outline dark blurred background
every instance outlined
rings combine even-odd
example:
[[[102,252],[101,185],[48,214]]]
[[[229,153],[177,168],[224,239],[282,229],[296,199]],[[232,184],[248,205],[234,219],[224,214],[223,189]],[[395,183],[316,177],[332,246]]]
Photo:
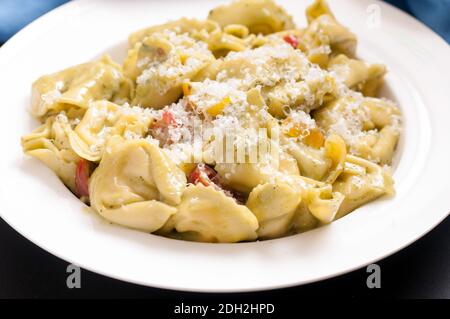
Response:
[[[185,293],[139,286],[104,277],[82,269],[82,289],[68,289],[66,285],[66,262],[51,255],[25,239],[0,219],[0,298],[88,298],[93,297],[169,299],[176,301],[183,300],[189,302],[223,302],[227,299],[232,298],[241,302],[251,301],[260,302],[278,300],[288,300],[309,297],[358,298],[441,298],[450,299],[450,219],[448,218],[426,236],[407,248],[379,262],[382,275],[382,289],[368,289],[366,285],[367,273],[365,268],[328,280],[298,287],[265,292],[226,295],[220,294],[207,294]],[[0,46],[24,26],[51,9],[68,1],[66,0],[0,0]],[[386,0],[419,19],[442,36],[446,41],[450,43],[450,0]]]

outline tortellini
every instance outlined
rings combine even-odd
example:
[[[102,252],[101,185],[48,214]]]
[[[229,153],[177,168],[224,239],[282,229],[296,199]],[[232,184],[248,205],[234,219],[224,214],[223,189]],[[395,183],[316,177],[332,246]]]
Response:
[[[207,40],[208,47],[215,56],[220,57],[225,56],[231,51],[242,51],[246,49],[252,45],[254,40],[254,36],[248,36],[249,31],[245,26],[239,25],[231,25],[232,28],[226,28],[222,31],[217,30],[211,33]]]
[[[56,73],[43,76],[33,83],[32,92],[32,114],[38,117],[44,116],[50,113],[56,113],[62,110],[66,110],[71,106],[87,109],[90,102],[103,99],[112,100],[127,101],[131,96],[132,86],[132,82],[123,76],[121,67],[115,63],[107,56],[106,56],[99,61],[87,63],[72,67]]]
[[[138,43],[143,41],[144,39],[153,34],[165,31],[169,31],[174,32],[178,34],[183,34],[187,33],[192,37],[198,40],[206,41],[210,33],[216,31],[220,31],[220,27],[216,22],[209,20],[201,20],[195,19],[181,18],[180,20],[173,21],[160,25],[153,26],[142,30],[137,31],[130,35],[129,39],[129,43],[132,48]]]
[[[151,115],[139,108],[121,107],[113,103],[106,101],[96,101],[88,110],[74,130],[69,129],[69,139],[71,147],[80,157],[93,162],[97,162],[101,159],[103,150],[107,139],[111,136],[118,135],[123,136],[142,137],[146,134],[153,119]]]
[[[301,189],[296,189],[287,184],[281,183],[267,183],[255,187],[250,194],[246,206],[254,213],[257,218],[259,223],[258,236],[262,238],[273,238],[281,236],[287,232],[290,227],[290,223],[294,213],[301,201]]]
[[[341,53],[354,58],[357,44],[357,39],[355,35],[345,27],[338,22],[330,10],[327,4],[322,0],[316,0],[307,10],[308,25],[302,34],[299,40],[299,48],[305,51],[310,61],[316,63],[322,67],[326,67],[332,54]]]
[[[371,201],[384,194],[392,195],[394,193],[393,186],[393,181],[388,169],[379,166],[369,161],[353,156],[348,156],[343,174],[339,178],[333,186],[333,190],[337,191],[345,196],[342,204],[339,209],[338,217],[341,217],[346,214],[365,203]]]
[[[166,154],[156,146],[143,139],[138,139],[130,141],[123,141],[120,137],[115,137],[108,142],[107,150],[92,177],[89,185],[91,204],[102,216],[111,221],[129,227],[153,232],[161,228],[176,211],[172,205],[179,205],[186,183],[186,178],[181,169],[174,165]]]
[[[46,123],[32,133],[22,137],[22,146],[24,151],[29,155],[36,157],[53,170],[70,189],[75,193],[75,176],[76,164],[80,158],[70,147],[68,132],[68,119],[63,115],[47,118]]]
[[[306,15],[308,23],[310,23],[322,15],[328,15],[334,18],[334,16],[327,3],[325,0],[315,0],[314,3],[307,7],[306,11]]]
[[[321,223],[329,223],[334,220],[337,213],[345,196],[340,192],[332,192],[332,188],[329,184],[323,187],[315,189],[309,189],[306,198],[307,206],[311,214],[318,219]]]
[[[342,54],[331,59],[328,65],[328,69],[337,73],[338,77],[340,77],[347,86],[361,92],[366,96],[376,96],[377,93],[380,86],[383,82],[383,77],[386,72],[385,66],[378,64],[368,64],[363,61],[349,58]]]
[[[139,42],[130,50],[129,55],[124,65],[124,72],[129,76],[136,81],[136,87],[135,94],[132,104],[146,107],[161,108],[178,100],[182,93],[182,85],[183,81],[196,76],[199,71],[215,58],[207,48],[207,44],[201,41],[197,41],[185,34],[179,35],[170,31],[165,32],[155,33],[144,39],[143,42]]]
[[[302,80],[295,82],[282,82],[273,87],[265,88],[263,92],[269,108],[269,112],[276,117],[282,117],[286,116],[286,109],[288,109],[300,105],[305,109],[311,110],[320,107],[325,102],[336,97],[338,95],[335,80],[331,75],[327,74],[323,77],[312,79]]]
[[[233,242],[253,240],[257,238],[256,230],[258,229],[258,222],[255,216],[246,206],[237,204],[232,198],[228,197],[222,192],[216,190],[211,187],[206,187],[202,185],[189,186],[184,193],[181,204],[178,207],[178,212],[174,217],[174,227],[179,232],[194,232],[198,236],[196,240],[212,242]]]
[[[255,33],[268,34],[288,29],[294,29],[294,23],[291,16],[286,13],[284,9],[275,4],[275,2],[271,0],[242,0],[240,1],[235,1],[228,5],[220,6],[210,11],[208,19],[218,22],[223,27],[230,25],[237,24],[244,25],[249,29],[251,33]]]
[[[399,121],[400,110],[393,103],[385,99],[367,98],[356,95],[354,96],[348,96],[335,100],[316,112],[315,117],[318,124],[328,133],[332,133],[339,134],[345,141],[349,147],[351,153],[381,164],[389,164],[392,158],[400,134]]]
[[[221,178],[224,185],[228,185],[237,190],[244,193],[250,193],[250,191],[259,185],[271,182],[272,181],[282,179],[280,176],[295,176],[299,174],[294,158],[278,149],[276,145],[273,144],[269,146],[272,148],[268,153],[265,161],[261,157],[257,163],[218,163],[215,165],[215,169]],[[275,152],[279,155],[279,159],[272,158],[271,152]]]
[[[394,194],[391,164],[401,132],[401,111],[393,101],[377,97],[387,70],[383,64],[363,62],[356,55],[357,37],[338,21],[325,0],[316,0],[306,9],[307,27],[296,27],[291,15],[272,0],[238,0],[211,10],[206,20],[183,18],[137,31],[130,35],[128,53],[121,66],[107,57],[41,77],[32,84],[32,114],[41,121],[41,126],[21,139],[24,152],[37,158],[53,170],[72,192],[108,222],[145,232],[177,239],[205,242],[229,243],[277,238],[309,230],[330,223],[380,196]]]
[[[342,139],[337,135],[331,135],[325,142],[325,147],[318,149],[297,143],[292,143],[290,146],[290,152],[297,161],[299,166],[300,172],[302,175],[316,180],[330,182],[328,183],[333,183],[342,171],[344,166],[344,162],[346,157],[346,146]]]

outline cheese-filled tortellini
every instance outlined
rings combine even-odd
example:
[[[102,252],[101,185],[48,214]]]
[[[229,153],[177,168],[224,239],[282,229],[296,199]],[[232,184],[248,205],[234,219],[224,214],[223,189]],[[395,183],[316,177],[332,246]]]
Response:
[[[165,31],[160,33],[154,33],[135,45],[130,51],[124,66],[124,72],[132,79],[136,81],[136,87],[133,104],[145,107],[160,108],[177,101],[182,93],[182,85],[184,81],[194,77],[203,68],[215,58],[205,42],[196,40],[186,34],[179,35],[171,31]]]
[[[109,140],[106,151],[98,167],[94,172],[89,183],[91,206],[107,219],[113,222],[133,228],[146,230],[152,232],[162,227],[167,221],[171,215],[175,214],[176,209],[170,205],[179,205],[186,183],[186,178],[183,172],[171,162],[170,158],[159,148],[145,140],[141,139],[126,141],[118,137]]]
[[[249,163],[233,164],[225,163],[221,163],[214,166],[221,177],[222,175],[226,185],[232,185],[233,188],[243,192],[249,192],[255,187],[261,184],[268,182],[272,177],[275,171],[270,164],[259,163],[256,165]]]
[[[268,147],[268,152],[264,154],[260,154],[260,160],[255,163],[248,162],[240,163],[226,163],[222,162],[215,165],[215,169],[221,178],[223,184],[244,193],[250,193],[256,186],[270,182],[274,180],[281,180],[285,177],[289,178],[291,175],[295,176],[299,174],[298,169],[295,164],[295,159],[288,154],[283,152],[273,144]]]
[[[342,171],[347,152],[345,142],[338,134],[330,134],[327,138],[322,132],[317,125],[314,120],[305,113],[306,112],[292,112],[283,122],[284,138],[284,142],[290,154],[296,159],[301,175],[307,177],[320,181],[325,181],[329,183],[333,183]]]
[[[208,47],[215,56],[218,57],[226,56],[229,52],[234,51],[242,51],[246,49],[252,45],[255,36],[244,36],[248,34],[248,29],[244,26],[238,25],[233,28],[229,28],[222,31],[217,30],[211,33],[207,40]]]
[[[322,0],[315,0],[311,5],[307,7],[306,11],[306,15],[308,23],[310,23],[322,15],[328,15],[334,18],[335,18],[326,1]]]
[[[178,207],[178,212],[174,217],[174,227],[179,232],[194,232],[197,236],[197,240],[211,242],[233,242],[253,240],[257,238],[258,221],[254,214],[245,206],[237,204],[235,200],[227,196],[222,192],[210,187],[206,187],[202,185],[197,185],[188,187],[183,194],[182,202]]]
[[[80,121],[73,130],[69,129],[69,139],[72,149],[81,157],[92,162],[96,162],[100,160],[107,140],[110,136],[119,135],[125,137],[139,138],[145,136],[153,119],[152,115],[141,108],[122,106],[106,101],[97,101],[88,109]]]
[[[155,33],[159,33],[165,31],[169,31],[174,32],[178,34],[188,34],[193,38],[199,40],[207,41],[210,34],[216,31],[220,31],[220,28],[217,22],[210,20],[203,20],[187,18],[183,18],[163,24],[149,27],[142,30],[137,31],[133,33],[129,36],[129,43],[130,47],[134,47],[136,43],[141,42],[146,38],[150,36]]]
[[[292,229],[296,232],[303,232],[317,227],[321,225],[327,224],[338,218],[339,210],[346,196],[339,192],[333,192],[330,184],[307,189],[303,192],[302,201],[295,211],[292,218]]]
[[[381,167],[369,161],[353,156],[348,156],[345,165],[344,171],[333,185],[333,190],[343,194],[345,198],[338,212],[338,217],[341,217],[356,208],[385,194],[390,195],[394,195],[393,182],[389,170]]]
[[[303,109],[313,110],[322,106],[324,102],[334,99],[338,94],[335,80],[331,75],[327,74],[325,76],[316,78],[310,78],[302,79],[296,82],[281,82],[273,87],[267,87],[263,89],[264,96],[269,108],[269,112],[274,116],[280,118],[286,117],[286,111],[291,108],[295,108],[299,105],[301,105]]]
[[[287,184],[281,183],[267,183],[254,188],[250,194],[246,206],[254,213],[257,218],[259,223],[258,236],[262,238],[273,238],[278,237],[286,233],[291,226],[291,220],[296,209],[301,201],[301,189],[296,189]]]
[[[329,61],[331,54],[337,54],[341,53],[351,57],[355,56],[357,41],[356,36],[344,26],[338,22],[325,2],[321,0],[316,0],[307,10],[308,26],[300,36],[298,45],[307,55],[311,62],[316,63],[322,67],[326,67]]]
[[[33,132],[22,137],[22,146],[24,151],[27,154],[37,158],[53,170],[64,183],[72,192],[76,192],[75,181],[75,175],[77,163],[81,158],[70,148],[68,133],[70,126],[65,115],[61,114],[57,116],[48,118],[44,124]]]
[[[310,67],[306,58],[300,54],[282,40],[275,40],[272,42],[259,47],[238,52],[232,52],[222,59],[215,69],[216,73],[211,72],[211,76],[220,83],[231,83],[238,86],[243,90],[247,91],[259,85],[264,86],[271,87],[282,81],[298,81],[302,79],[302,76],[306,77]]]
[[[353,155],[359,156],[377,163],[385,164],[389,164],[392,158],[400,133],[400,112],[398,108],[394,103],[384,99],[362,97],[355,93],[353,96],[347,96],[330,103],[316,113],[315,118],[318,124],[328,133],[332,133],[340,135],[344,140],[349,148],[349,152]]]
[[[302,232],[330,222],[337,218],[338,213],[344,199],[345,199],[345,195],[337,191],[334,191],[331,184],[318,181],[304,177],[302,177],[290,186],[295,186],[301,189],[302,200],[296,209],[293,215],[291,225],[293,231],[298,232]]]
[[[329,223],[334,220],[343,201],[345,197],[342,193],[338,192],[333,192],[331,185],[327,185],[319,188],[312,188],[307,191],[305,196],[305,200],[310,213],[315,217],[322,223]]]
[[[291,16],[282,8],[277,5],[273,0],[242,0],[240,1],[235,1],[228,5],[220,6],[210,11],[208,19],[218,22],[223,27],[234,24],[238,24],[246,26],[250,31],[251,33],[258,34],[268,34],[288,29],[293,29],[295,26]]]
[[[116,100],[125,102],[130,98],[132,90],[132,82],[123,75],[121,66],[115,63],[107,56],[96,62],[91,62],[72,67],[53,74],[43,76],[34,82],[32,88],[32,101],[31,106],[33,115],[40,117],[63,110],[67,110],[70,106],[74,106],[85,109],[89,108],[89,103],[98,100]]]
[[[391,166],[402,130],[401,112],[396,103],[380,96],[388,68],[378,63],[369,63],[356,56],[357,36],[341,23],[325,0],[311,0],[306,10],[307,25],[297,28],[291,14],[272,0],[235,0],[212,10],[203,19],[188,17],[144,28],[129,35],[126,59],[118,64],[106,56],[97,61],[78,65],[38,78],[32,86],[32,114],[41,122],[41,126],[22,138],[23,151],[45,163],[80,200],[110,223],[168,238],[211,243],[232,243],[280,238],[326,225],[380,196],[394,194]]]
[[[385,66],[380,64],[369,64],[363,61],[349,58],[342,54],[331,59],[328,65],[328,70],[336,72],[337,74],[347,86],[361,92],[366,96],[375,96],[383,82],[383,77],[386,72]]]

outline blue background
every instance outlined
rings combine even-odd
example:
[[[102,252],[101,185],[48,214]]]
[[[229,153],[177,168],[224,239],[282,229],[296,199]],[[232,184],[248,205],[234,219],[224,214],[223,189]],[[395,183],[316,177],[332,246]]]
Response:
[[[41,15],[62,4],[69,0],[0,0],[0,43],[7,41],[13,35],[19,30],[32,21]],[[450,43],[450,0],[386,0],[386,2],[393,4],[422,21],[434,30]]]

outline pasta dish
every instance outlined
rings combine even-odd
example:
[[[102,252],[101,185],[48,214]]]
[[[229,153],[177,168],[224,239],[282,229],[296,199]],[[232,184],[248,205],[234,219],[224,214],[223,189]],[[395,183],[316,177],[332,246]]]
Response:
[[[185,18],[137,31],[130,35],[127,58],[120,65],[106,55],[98,60],[74,66],[39,78],[32,85],[31,112],[42,124],[35,131],[22,137],[23,150],[49,167],[76,196],[109,222],[158,235],[193,241],[228,243],[276,238],[305,231],[331,222],[381,196],[394,194],[391,163],[401,131],[401,113],[394,101],[378,97],[387,70],[384,65],[362,61],[356,57],[357,36],[338,21],[324,0],[316,0],[306,9],[307,27],[296,27],[292,17],[272,0],[238,0],[212,9],[205,20]]]

